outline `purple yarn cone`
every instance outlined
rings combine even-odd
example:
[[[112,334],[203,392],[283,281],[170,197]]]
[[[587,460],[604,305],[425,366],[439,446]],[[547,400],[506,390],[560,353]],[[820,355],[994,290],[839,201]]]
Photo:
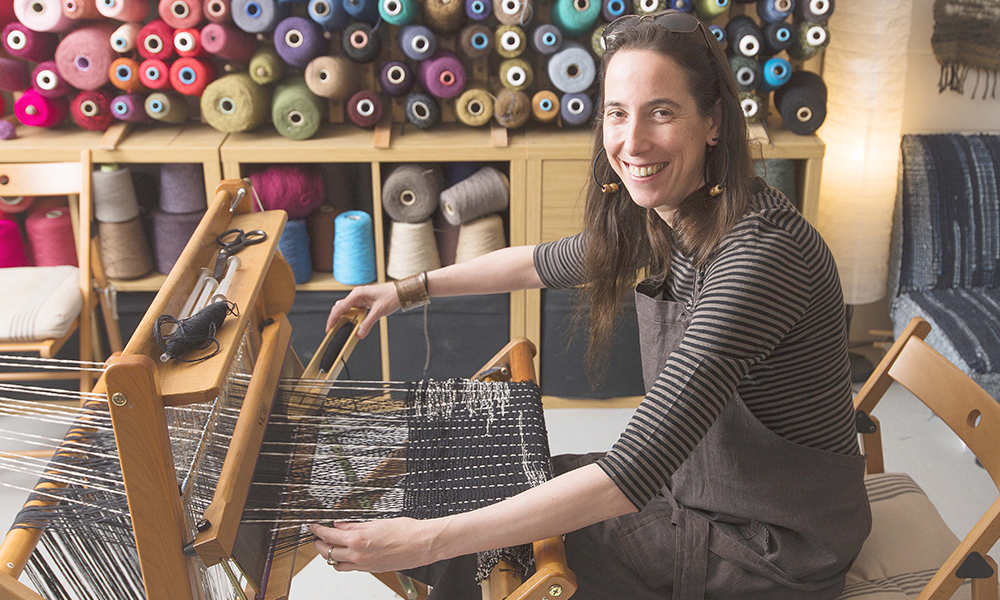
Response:
[[[282,20],[275,29],[273,39],[276,52],[286,63],[297,68],[304,69],[312,59],[321,54],[323,50],[324,42],[321,29],[314,21],[301,17],[293,16]]]
[[[136,123],[145,122],[151,120],[144,110],[144,103],[145,97],[141,94],[126,94],[114,97],[111,103],[112,114],[117,120]]]
[[[383,93],[390,96],[401,96],[407,94],[412,89],[415,79],[412,71],[408,65],[401,61],[389,61],[384,64],[380,70],[379,81]]]
[[[460,59],[453,52],[439,48],[432,57],[420,63],[418,69],[418,78],[424,90],[436,97],[447,99],[456,97],[464,91],[466,83],[466,72]]]

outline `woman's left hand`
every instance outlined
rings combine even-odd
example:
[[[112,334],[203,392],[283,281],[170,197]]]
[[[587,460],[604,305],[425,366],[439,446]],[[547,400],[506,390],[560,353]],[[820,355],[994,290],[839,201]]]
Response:
[[[445,558],[437,556],[437,528],[434,520],[422,521],[406,517],[358,523],[335,523],[333,528],[315,524],[310,526],[312,533],[318,538],[313,544],[321,556],[339,571],[390,572],[422,566]]]

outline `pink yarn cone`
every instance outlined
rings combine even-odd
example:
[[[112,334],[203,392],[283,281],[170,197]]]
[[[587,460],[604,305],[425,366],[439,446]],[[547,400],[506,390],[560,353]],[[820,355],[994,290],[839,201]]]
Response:
[[[276,166],[250,176],[251,182],[265,210],[286,210],[289,219],[301,219],[306,217],[323,203],[325,194],[321,174],[313,169],[290,166]]]

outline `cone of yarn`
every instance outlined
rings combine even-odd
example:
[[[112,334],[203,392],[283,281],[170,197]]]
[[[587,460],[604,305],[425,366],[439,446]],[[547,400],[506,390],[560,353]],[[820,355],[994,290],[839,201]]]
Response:
[[[402,52],[410,59],[416,61],[424,60],[432,56],[437,48],[437,37],[429,28],[423,25],[411,24],[400,28],[398,36],[398,44]]]
[[[175,29],[184,29],[197,27],[203,20],[203,9],[201,0],[160,0],[158,4],[158,14],[163,21]]]
[[[18,225],[15,221],[4,219],[0,219],[0,268],[20,267],[29,266],[26,256],[24,245],[20,229]]]
[[[533,4],[531,0],[493,0],[493,12],[496,16],[498,21],[502,25],[514,25],[523,26],[531,22],[533,15]]]
[[[808,71],[795,71],[788,82],[774,92],[774,103],[787,129],[799,135],[809,135],[813,133],[822,125],[825,120],[827,109],[827,89],[821,77]]]
[[[322,176],[316,169],[297,166],[275,166],[250,175],[250,181],[264,210],[283,210],[288,213],[289,219],[304,219],[323,203],[325,195]]]
[[[17,60],[4,58],[0,58],[0,90],[11,92],[15,92],[24,90],[31,86],[31,78],[27,66],[24,62]]]
[[[83,90],[96,90],[109,82],[108,74],[111,64],[117,56],[110,44],[110,37],[114,30],[113,26],[106,24],[98,24],[84,27],[73,31],[65,36],[56,49],[55,60],[59,74],[73,87]]]
[[[587,90],[594,82],[597,70],[595,62],[591,54],[580,45],[573,42],[567,42],[560,51],[554,54],[550,59],[547,67],[550,80],[557,89],[565,93],[578,93]]]
[[[592,32],[590,38],[590,49],[597,58],[601,58],[606,50],[606,43],[603,36],[604,29],[608,24],[599,22]]]
[[[182,214],[205,211],[207,205],[202,163],[163,164],[160,171],[159,208],[165,212],[175,214]]]
[[[383,105],[381,100],[377,93],[372,90],[362,90],[351,96],[347,103],[347,115],[350,121],[359,127],[368,128],[374,127],[382,118],[383,110]]]
[[[437,247],[442,266],[448,266],[455,263],[456,252],[460,225],[454,225],[448,222],[442,210],[436,210],[433,216],[434,228]]]
[[[117,28],[112,35],[110,39],[110,43],[115,52],[122,54],[130,52],[134,49],[138,33],[141,27],[139,23],[125,23]]]
[[[509,181],[506,176],[493,167],[484,167],[471,176],[444,190],[440,195],[440,207],[446,219],[454,225],[463,224],[488,214],[499,212],[507,208],[509,201]]]
[[[459,39],[460,47],[464,55],[471,59],[482,58],[488,57],[492,50],[494,43],[494,38],[492,30],[484,25],[480,24],[472,24],[462,29]]]
[[[124,122],[139,123],[146,122],[150,120],[144,109],[144,96],[140,94],[123,94],[113,98],[111,104],[112,115],[117,119]]]
[[[275,49],[279,56],[288,64],[300,69],[304,69],[312,59],[321,54],[326,46],[326,42],[318,25],[309,19],[297,16],[291,16],[281,21],[274,30],[273,39]]]
[[[462,224],[459,230],[455,262],[461,263],[489,253],[496,250],[506,247],[506,243],[502,218],[498,215],[492,214],[487,216]]]
[[[533,49],[540,54],[547,55],[553,54],[559,50],[563,43],[562,32],[557,27],[551,24],[540,24],[532,31],[531,40]]]
[[[50,206],[37,209],[37,204],[29,213],[25,220],[25,230],[36,266],[57,266],[64,265],[77,266],[77,258],[73,232],[73,224],[68,206]]]
[[[752,91],[740,93],[740,105],[744,115],[745,120],[749,123],[754,123],[759,121],[763,118],[765,109],[762,98]],[[786,123],[786,127],[795,132],[793,128]]]
[[[313,270],[319,272],[332,273],[333,265],[335,219],[342,211],[331,205],[325,203],[310,214],[307,221],[310,244],[310,253]]]
[[[759,54],[762,48],[763,34],[758,25],[749,16],[741,15],[732,18],[726,25],[726,34],[731,54],[753,58]]]
[[[419,14],[419,6],[416,0],[378,0],[378,9],[381,19],[391,25],[402,26],[414,21]]]
[[[382,187],[382,205],[387,215],[394,221],[409,223],[419,223],[427,220],[438,206],[443,178],[436,167],[408,164],[397,166],[386,179]]]
[[[145,20],[149,11],[149,4],[147,0],[98,0],[97,4],[97,8],[101,15],[108,18],[120,21],[135,22],[141,22]]]
[[[456,101],[455,108],[457,119],[465,125],[472,127],[479,127],[489,123],[493,115],[493,98],[486,90],[479,88],[466,90]]]
[[[631,2],[623,0],[602,0],[602,10],[601,15],[606,22],[611,22],[620,17],[632,12]]]
[[[796,32],[795,41],[787,50],[789,57],[796,60],[807,60],[815,56],[824,48],[829,44],[829,32],[825,25],[818,23],[802,22],[795,25]]]
[[[107,276],[113,279],[130,280],[146,276],[154,267],[152,254],[140,216],[124,222],[97,222],[101,251],[101,257]]]
[[[388,61],[381,66],[379,77],[379,84],[383,93],[390,96],[401,96],[407,94],[412,89],[415,79],[411,69],[405,62],[399,61]]]
[[[347,26],[350,22],[350,16],[344,8],[342,0],[310,0],[308,4],[308,13],[310,18],[324,29],[328,31],[333,30],[341,30]]]
[[[434,55],[419,64],[417,76],[418,80],[425,91],[436,97],[447,99],[456,97],[464,91],[466,83],[466,74],[465,69],[459,57],[449,50],[438,48]]]
[[[247,63],[252,59],[257,47],[257,42],[254,36],[231,25],[216,23],[210,23],[201,30],[201,43],[203,48],[210,53],[230,61],[241,63]]]
[[[483,21],[489,18],[492,14],[492,2],[489,0],[465,0],[465,7],[466,15],[471,19],[475,21]]]
[[[255,51],[250,61],[249,68],[249,73],[254,82],[260,85],[267,85],[283,78],[285,70],[285,65],[273,48],[269,46],[264,46]]]
[[[63,0],[62,5],[62,12],[68,18],[74,20],[89,20],[100,19],[103,17],[97,9],[96,0]]]
[[[366,63],[374,61],[378,56],[381,49],[380,37],[374,32],[373,28],[365,23],[353,23],[344,30],[342,45],[345,54],[354,61],[360,63]]]
[[[278,243],[279,250],[291,266],[296,284],[302,284],[307,282],[311,279],[313,272],[310,253],[310,242],[307,225],[305,219],[288,219]]]
[[[519,27],[515,25],[502,25],[496,29],[495,37],[496,51],[502,58],[515,58],[523,53],[527,46],[527,39],[523,30]],[[518,1],[516,0],[503,0],[506,1]]]
[[[53,57],[58,43],[57,35],[50,33],[32,31],[19,22],[12,22],[3,27],[2,38],[3,47],[10,56],[33,62],[43,62]]]
[[[136,196],[130,170],[113,165],[104,165],[92,173],[92,197],[95,217],[99,222],[112,223],[121,223],[135,219],[140,215],[140,209]]]
[[[289,13],[291,2],[287,2],[275,0],[233,0],[231,4],[231,13],[233,21],[240,29],[250,33],[263,33],[273,31],[277,24]]]
[[[4,215],[11,214],[17,214],[25,212],[29,210],[33,204],[35,199],[33,196],[17,196],[15,197],[0,197],[0,210]]]
[[[501,126],[509,128],[516,128],[525,124],[530,116],[531,112],[531,101],[524,92],[504,88],[496,97],[494,104],[494,117]]]
[[[500,82],[506,88],[513,91],[521,91],[528,88],[533,82],[533,71],[531,65],[526,61],[517,57],[516,59],[507,59],[501,62],[500,67]]]
[[[142,85],[151,90],[167,90],[171,89],[169,77],[169,68],[164,61],[157,59],[146,59],[141,62],[138,69],[139,75],[139,80]]]
[[[198,58],[188,57],[177,58],[170,66],[169,77],[171,87],[179,93],[189,96],[203,96],[211,85],[217,81],[215,77],[216,73],[213,63]],[[246,80],[252,84],[247,75]],[[205,111],[203,107],[203,117]]]
[[[311,138],[318,130],[322,122],[322,118],[325,105],[320,98],[310,91],[302,75],[295,75],[276,86],[272,102],[272,122],[276,130],[283,136],[290,139],[301,140]]]
[[[465,10],[464,2],[460,0],[426,0],[422,5],[424,20],[432,30],[441,35],[452,35],[458,32],[466,22],[467,16]]]
[[[125,57],[118,57],[112,64],[109,70],[109,79],[113,86],[123,91],[130,93],[145,91],[146,89],[140,79],[140,65],[136,60]]]
[[[373,25],[378,22],[379,18],[378,5],[378,0],[343,0],[342,4],[344,9],[353,19]]]
[[[174,44],[175,50],[180,57],[197,57],[206,54],[201,41],[201,34],[200,30],[193,28],[175,30],[174,39]]]
[[[412,93],[407,96],[405,108],[405,114],[409,122],[421,129],[426,129],[432,126],[438,121],[440,114],[440,109],[435,99],[426,94],[420,93]]]
[[[800,0],[799,2],[795,2],[793,10],[794,14],[794,21],[797,23],[802,21],[806,21],[818,23],[825,23],[833,12],[835,7],[835,0]]]
[[[18,21],[31,30],[41,32],[50,32],[54,33],[67,31],[77,24],[64,15],[59,0],[13,0],[13,9]]]
[[[186,121],[188,117],[188,107],[187,103],[182,96],[173,92],[157,92],[147,96],[144,106],[146,112],[153,120],[174,124],[180,124]]]
[[[333,269],[334,278],[340,283],[350,285],[362,285],[374,282],[377,276],[375,260],[374,234],[371,216],[364,211],[347,211],[337,216],[335,220],[334,253],[333,258],[334,262]]]
[[[102,90],[85,90],[76,95],[70,103],[70,113],[75,123],[83,129],[94,131],[104,131],[110,126],[114,119],[111,110],[111,96]]]
[[[25,91],[15,103],[14,110],[16,116],[21,123],[28,126],[51,128],[62,122],[68,114],[68,102],[63,98],[45,98],[32,89]]]
[[[68,95],[72,90],[71,86],[58,74],[55,62],[50,60],[39,63],[32,72],[32,88],[41,95],[47,98],[56,98]]]
[[[386,274],[390,277],[396,279],[403,279],[421,272],[433,270],[442,267],[436,243],[432,221],[428,219],[421,222],[415,223],[392,222]]]
[[[583,126],[590,122],[593,112],[593,102],[589,95],[582,93],[577,93],[573,94],[565,94],[560,100],[560,115],[564,124],[574,126]]]
[[[543,123],[549,123],[555,120],[560,114],[559,98],[555,93],[550,90],[541,90],[534,95],[532,99],[532,114],[536,121]]]
[[[231,5],[230,0],[205,0],[203,6],[203,13],[206,19],[210,22],[220,24],[227,24],[232,22],[231,13]]]
[[[320,97],[341,101],[345,101],[358,91],[360,84],[357,63],[344,56],[324,56],[315,57],[307,66],[305,72],[305,82],[309,89],[315,94]]]
[[[174,56],[174,48],[173,43],[174,29],[161,20],[154,20],[143,26],[139,31],[136,38],[136,47],[140,55],[146,59],[166,60]]]
[[[592,28],[601,11],[601,2],[597,0],[555,0],[552,4],[551,20],[568,38],[577,38]]]
[[[760,84],[762,77],[762,72],[760,63],[755,59],[739,55],[734,55],[729,57],[730,68],[733,73],[739,91],[750,91],[756,88]]]
[[[13,22],[17,20],[16,16],[13,10],[13,5],[12,0],[6,0],[0,4],[0,28],[11,22]]]
[[[200,212],[181,214],[168,213],[155,208],[152,212],[153,228],[153,235],[156,269],[159,273],[168,274],[173,267],[187,243],[196,229],[204,213]]]

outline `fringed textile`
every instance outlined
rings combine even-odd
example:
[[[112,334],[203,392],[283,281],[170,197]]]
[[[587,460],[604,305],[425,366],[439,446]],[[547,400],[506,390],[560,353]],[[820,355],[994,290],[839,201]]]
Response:
[[[1000,70],[1000,4],[994,0],[935,0],[934,7],[935,24],[931,42],[934,53],[941,66],[941,74],[939,82],[939,92],[949,90],[964,94],[973,73],[975,77],[971,97],[996,98],[997,75]]]

